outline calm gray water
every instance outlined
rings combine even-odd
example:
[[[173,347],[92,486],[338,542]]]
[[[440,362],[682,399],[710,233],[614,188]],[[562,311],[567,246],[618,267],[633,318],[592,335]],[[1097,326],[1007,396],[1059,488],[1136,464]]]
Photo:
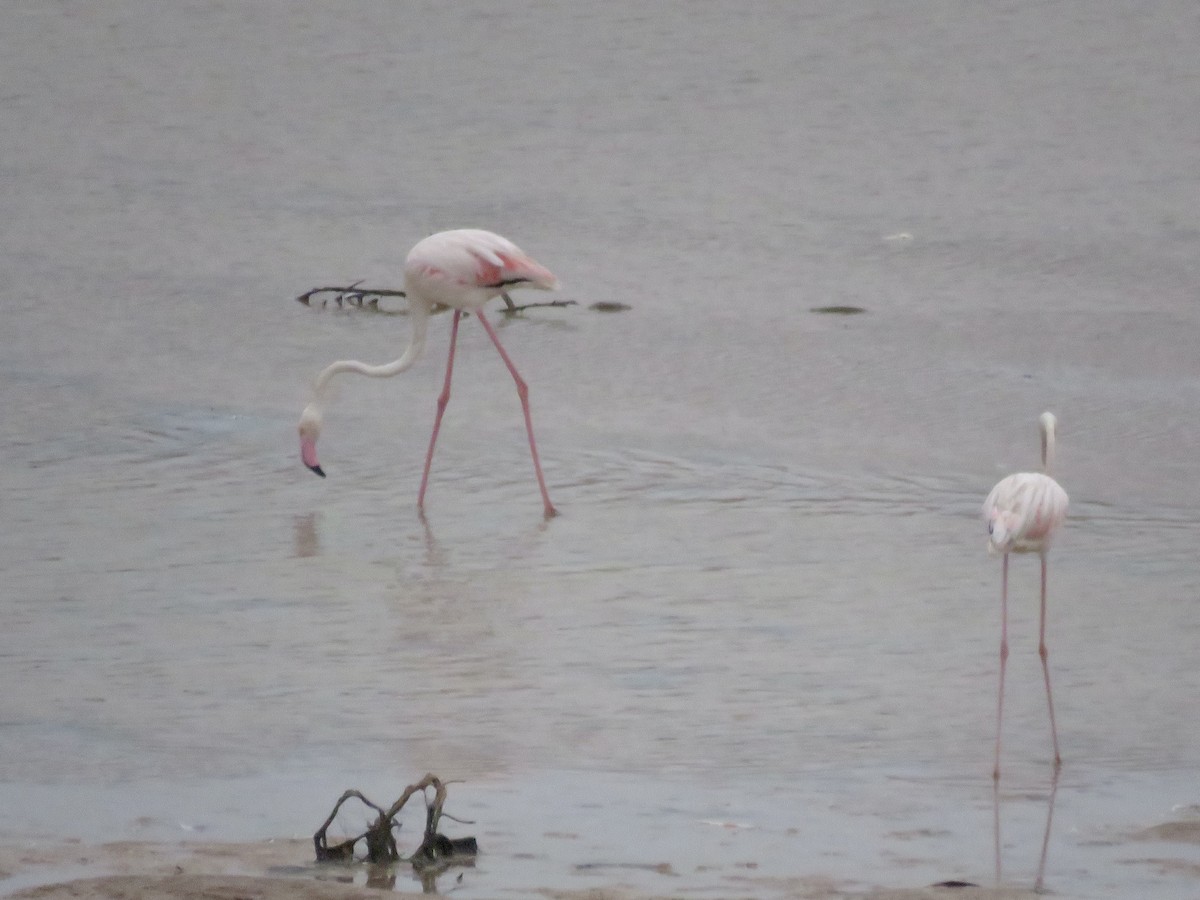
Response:
[[[459,890],[466,897],[546,886],[772,894],[789,878],[817,877],[846,887],[994,879],[991,772],[1000,562],[987,557],[978,504],[999,476],[1037,464],[1036,415],[1050,408],[1060,417],[1059,474],[1073,505],[1050,566],[1050,650],[1065,763],[1050,832],[1046,885],[1063,896],[1195,897],[1200,847],[1127,840],[1144,827],[1196,816],[1200,731],[1197,411],[1200,406],[1200,9],[1194,2],[832,3],[126,3],[0,6],[1,455],[0,835],[238,839],[311,833],[344,787],[361,786],[385,803],[427,770],[467,781],[452,792],[486,850]],[[450,323],[436,318],[424,363],[390,382],[343,377],[321,444],[326,481],[299,465],[294,426],[316,371],[333,359],[392,360],[409,340],[405,318],[300,306],[290,298],[320,283],[399,285],[403,254],[428,232],[465,225],[499,230],[556,272],[574,306],[504,321],[500,333],[531,387],[534,421],[558,518],[543,524],[513,386],[479,327],[467,319],[423,524],[414,504]],[[1031,885],[1048,812],[1050,746],[1036,646],[1036,560],[1013,563],[1009,708],[1000,812],[1005,883]],[[865,308],[859,316],[814,314],[830,304]],[[588,310],[597,300],[629,304],[620,315]],[[670,863],[676,878],[628,865]]]

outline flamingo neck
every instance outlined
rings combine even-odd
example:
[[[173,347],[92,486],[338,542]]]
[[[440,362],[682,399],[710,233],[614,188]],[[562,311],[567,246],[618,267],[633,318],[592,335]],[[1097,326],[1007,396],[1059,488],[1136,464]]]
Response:
[[[410,315],[412,322],[412,333],[409,345],[399,358],[389,363],[377,365],[372,365],[356,360],[343,360],[334,362],[321,371],[316,379],[314,389],[318,400],[323,399],[328,384],[334,376],[344,372],[351,372],[370,377],[384,378],[394,376],[407,370],[421,357],[425,346],[429,316],[429,310],[426,305],[414,299],[410,304]]]
[[[1044,474],[1050,474],[1054,462],[1055,452],[1055,441],[1053,432],[1049,430],[1043,430],[1042,435],[1042,469]]]

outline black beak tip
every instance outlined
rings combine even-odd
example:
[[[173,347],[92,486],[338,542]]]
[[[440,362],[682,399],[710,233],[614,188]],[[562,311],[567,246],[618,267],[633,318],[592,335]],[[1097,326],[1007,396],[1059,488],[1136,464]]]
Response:
[[[308,466],[315,474],[323,478],[326,477],[325,473],[320,465],[312,465]]]

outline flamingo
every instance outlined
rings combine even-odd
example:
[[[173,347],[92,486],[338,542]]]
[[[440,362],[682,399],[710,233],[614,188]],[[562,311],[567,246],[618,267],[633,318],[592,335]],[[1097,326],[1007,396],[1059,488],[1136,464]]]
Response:
[[[438,397],[436,414],[416,503],[422,512],[433,455],[444,412],[449,400],[456,342],[461,317],[467,311],[473,312],[484,328],[514,380],[523,412],[535,472],[547,519],[557,514],[548,494],[533,432],[527,387],[482,309],[487,301],[517,287],[531,287],[551,291],[559,286],[556,277],[505,237],[480,229],[459,229],[434,234],[416,243],[405,260],[404,279],[412,323],[412,338],[401,357],[387,364],[371,365],[353,359],[334,362],[321,371],[315,380],[314,398],[304,409],[298,425],[302,462],[317,475],[325,477],[316,454],[328,384],[339,373],[352,372],[371,377],[389,378],[410,368],[424,352],[429,315],[439,306],[454,309],[443,389]]]
[[[1048,649],[1045,641],[1047,553],[1055,533],[1066,517],[1069,499],[1063,488],[1048,474],[1054,459],[1056,418],[1051,412],[1043,412],[1039,418],[1042,453],[1042,473],[1019,473],[1008,476],[995,485],[983,504],[983,517],[988,526],[990,551],[1003,554],[1002,579],[1002,626],[1000,648],[1000,671],[998,692],[994,779],[999,780],[999,771],[1005,668],[1008,655],[1007,628],[1007,590],[1009,554],[1037,552],[1041,562],[1041,598],[1039,636],[1039,649],[1047,696],[1056,770],[1061,764],[1048,665]]]

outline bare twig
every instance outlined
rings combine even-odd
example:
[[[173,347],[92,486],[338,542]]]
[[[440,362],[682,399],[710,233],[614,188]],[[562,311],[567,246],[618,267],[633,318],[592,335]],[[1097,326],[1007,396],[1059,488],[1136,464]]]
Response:
[[[350,306],[384,312],[379,306],[380,297],[397,297],[404,298],[408,295],[403,291],[394,289],[373,289],[361,288],[361,280],[346,286],[325,286],[313,288],[297,297],[297,301],[306,305],[316,306],[319,295],[328,294],[333,296],[320,298],[319,306],[326,307],[331,299],[341,308]],[[558,300],[520,304],[516,304],[505,290],[500,294],[505,304],[504,315],[513,315],[532,308],[563,307],[577,305],[575,300]]]
[[[474,837],[451,839],[437,832],[446,796],[446,784],[430,773],[419,781],[406,787],[400,798],[386,810],[372,802],[357,790],[348,790],[339,799],[328,817],[313,837],[317,861],[351,861],[359,840],[365,841],[367,858],[371,863],[388,863],[402,860],[392,834],[399,826],[394,820],[414,794],[420,793],[426,800],[426,823],[421,843],[408,860],[417,869],[433,866],[443,868],[455,862],[460,862],[477,854],[477,843]],[[328,844],[326,833],[344,803],[351,798],[357,799],[378,813],[377,820],[360,835],[332,846]],[[430,803],[426,790],[431,787],[436,791]],[[447,815],[454,821],[464,821]]]
[[[503,295],[508,300],[509,306],[503,311],[506,316],[517,314],[529,309],[538,308],[557,308],[573,306],[577,305],[577,301],[571,300],[558,300],[538,302],[517,305],[513,305],[511,300],[507,298],[507,295]]]
[[[362,306],[366,300],[369,305],[377,305],[379,297],[407,297],[404,291],[389,289],[368,289],[360,288],[361,280],[346,286],[326,286],[314,288],[298,296],[297,301],[309,306],[318,294],[334,294],[333,298],[340,307],[346,302],[356,305]],[[323,307],[328,301],[327,297],[321,302]]]
[[[334,805],[334,810],[312,837],[313,844],[317,849],[317,862],[330,862],[330,860],[349,860],[354,858],[354,845],[363,839],[367,838],[367,854],[373,858],[380,852],[392,859],[400,858],[395,841],[391,835],[391,818],[378,806],[363,796],[360,791],[346,791]],[[343,803],[352,798],[360,800],[379,814],[379,818],[363,833],[351,839],[331,847],[325,839],[325,833],[337,817],[337,811],[341,809]],[[380,841],[380,829],[386,837]]]

